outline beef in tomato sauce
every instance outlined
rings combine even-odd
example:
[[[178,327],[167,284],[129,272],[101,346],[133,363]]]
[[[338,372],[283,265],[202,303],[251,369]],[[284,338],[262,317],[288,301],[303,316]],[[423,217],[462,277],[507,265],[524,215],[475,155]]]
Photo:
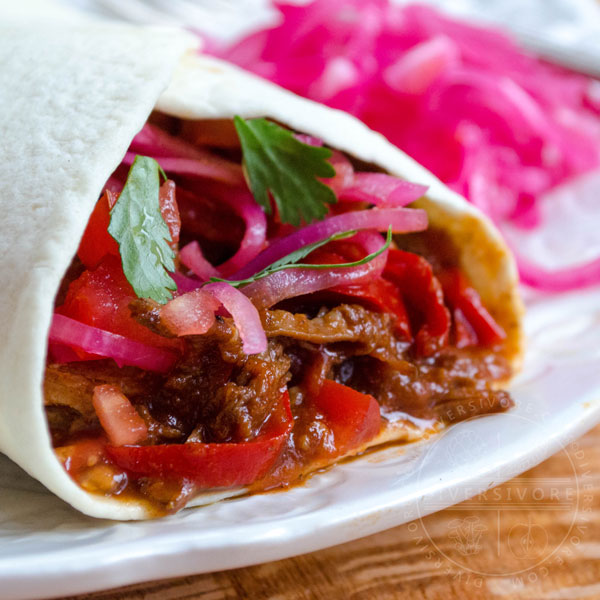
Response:
[[[148,444],[165,444],[245,442],[258,436],[270,410],[279,397],[281,388],[289,385],[294,428],[271,472],[252,485],[255,490],[291,484],[314,467],[342,455],[340,439],[357,434],[337,431],[313,402],[327,380],[376,398],[383,423],[399,414],[451,423],[480,414],[503,411],[513,405],[508,393],[494,389],[494,382],[506,379],[511,371],[505,359],[482,348],[457,349],[449,347],[434,356],[415,358],[406,342],[397,338],[393,318],[359,305],[343,304],[331,309],[324,308],[311,320],[304,314],[281,310],[263,311],[261,315],[270,342],[266,352],[253,358],[244,354],[230,318],[220,319],[208,334],[188,340],[188,353],[167,377],[133,368],[119,368],[110,361],[94,361],[47,366],[46,402],[53,439],[60,448],[69,440],[88,440],[104,435],[90,401],[94,385],[107,382],[120,385],[148,426]],[[79,472],[85,488],[95,491],[104,483],[107,494],[121,488],[123,479],[128,478],[128,495],[134,490],[166,510],[180,508],[181,489],[195,490],[191,481],[174,479],[168,485],[148,476],[137,477],[122,470],[106,458]],[[100,471],[100,475],[92,476],[87,471]],[[119,486],[107,474],[113,473]],[[77,443],[70,448],[77,453]]]
[[[508,393],[496,388],[513,374],[504,349],[504,333],[459,268],[459,251],[440,229],[423,230],[423,213],[389,206],[385,196],[370,198],[374,190],[395,190],[393,178],[381,173],[366,173],[339,152],[330,156],[337,173],[329,182],[339,201],[328,207],[322,227],[329,232],[334,223],[372,220],[374,229],[338,231],[303,252],[298,270],[271,270],[256,278],[268,255],[279,261],[278,248],[312,227],[281,222],[281,207],[268,215],[255,203],[242,175],[240,150],[229,124],[222,139],[211,129],[182,128],[189,139],[205,140],[199,148],[155,126],[146,125],[132,150],[158,148],[157,160],[173,169],[172,179],[161,185],[157,203],[173,255],[175,298],[167,302],[138,296],[114,238],[107,231],[126,173],[120,166],[91,217],[78,254],[63,282],[55,304],[60,323],[95,339],[94,347],[51,331],[44,389],[48,422],[55,450],[68,473],[86,492],[146,502],[158,514],[176,511],[197,494],[210,489],[249,486],[253,492],[290,485],[319,468],[388,439],[386,432],[411,420],[442,424],[508,409],[513,403]],[[382,214],[414,231],[384,243],[385,227],[376,219]],[[168,152],[202,163],[202,176],[191,176]],[[139,431],[136,443],[117,443],[126,434]],[[230,284],[238,272],[243,283]],[[208,283],[214,276],[224,281]]]

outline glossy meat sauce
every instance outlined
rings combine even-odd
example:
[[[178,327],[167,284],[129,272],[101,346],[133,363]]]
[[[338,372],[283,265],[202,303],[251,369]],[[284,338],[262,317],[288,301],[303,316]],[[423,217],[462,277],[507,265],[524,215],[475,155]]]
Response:
[[[416,357],[410,343],[398,336],[394,317],[356,304],[342,304],[332,307],[324,305],[311,314],[280,309],[263,311],[261,316],[269,341],[267,352],[254,356],[245,355],[231,319],[221,317],[207,335],[187,338],[185,355],[168,375],[147,373],[132,367],[119,368],[111,361],[88,361],[58,365],[48,364],[45,383],[45,402],[50,427],[59,458],[82,487],[94,493],[147,500],[158,514],[177,510],[201,490],[192,481],[137,476],[115,466],[102,450],[102,430],[91,404],[92,388],[101,383],[118,384],[147,424],[149,436],[145,444],[181,444],[187,441],[210,443],[251,441],[259,435],[286,386],[290,392],[293,428],[275,464],[265,476],[251,486],[256,491],[291,484],[315,468],[328,464],[343,453],[326,419],[313,402],[325,380],[332,380],[377,398],[383,422],[399,413],[442,422],[455,422],[475,415],[505,410],[513,404],[507,392],[493,389],[492,383],[508,379],[512,370],[498,349],[472,347],[460,349],[450,346],[430,357]],[[141,306],[132,307],[142,323],[151,324],[152,315]],[[81,458],[81,439],[87,453]]]

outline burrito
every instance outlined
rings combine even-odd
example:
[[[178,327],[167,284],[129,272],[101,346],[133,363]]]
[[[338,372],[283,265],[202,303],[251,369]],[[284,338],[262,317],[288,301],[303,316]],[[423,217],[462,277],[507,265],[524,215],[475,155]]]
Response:
[[[519,368],[523,345],[516,269],[509,251],[488,219],[386,140],[350,116],[303,99],[219,60],[198,54],[193,36],[163,29],[102,25],[22,27],[4,25],[0,41],[2,73],[2,220],[0,394],[0,450],[62,499],[89,516],[125,520],[155,517],[231,495],[288,487],[320,469],[385,443],[414,441],[458,420],[511,408],[511,397],[503,388]]]

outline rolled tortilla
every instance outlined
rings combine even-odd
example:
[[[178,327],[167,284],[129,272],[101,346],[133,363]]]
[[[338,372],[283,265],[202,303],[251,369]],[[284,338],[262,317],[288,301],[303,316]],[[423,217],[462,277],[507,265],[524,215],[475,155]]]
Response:
[[[419,203],[428,211],[431,224],[446,229],[460,250],[460,264],[490,311],[507,332],[506,354],[518,366],[522,351],[521,304],[517,290],[517,271],[507,248],[489,220],[395,147],[352,117],[301,98],[220,61],[196,54],[194,38],[178,31],[110,25],[38,26],[0,25],[1,100],[0,192],[1,228],[0,303],[2,307],[0,362],[0,450],[61,498],[89,516],[116,519],[145,519],[153,513],[145,504],[91,495],[74,483],[54,455],[45,418],[42,391],[48,334],[55,296],[63,276],[75,254],[88,219],[108,177],[119,164],[133,138],[154,109],[185,119],[269,117],[297,130],[323,139],[325,143],[390,173],[429,186],[428,196]],[[409,426],[386,430],[369,446],[391,439],[410,439],[416,434]]]

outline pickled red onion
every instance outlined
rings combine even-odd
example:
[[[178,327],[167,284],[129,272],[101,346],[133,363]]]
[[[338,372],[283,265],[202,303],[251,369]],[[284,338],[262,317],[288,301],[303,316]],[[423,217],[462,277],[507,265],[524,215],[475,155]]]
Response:
[[[585,264],[566,268],[553,270],[544,268],[529,261],[517,253],[516,259],[522,282],[541,290],[551,292],[560,292],[588,286],[596,284],[600,281],[600,257]]]
[[[218,267],[222,277],[227,277],[241,268],[258,255],[263,249],[266,242],[267,222],[265,213],[255,200],[248,190],[236,190],[236,193],[225,194],[224,198],[238,215],[243,219],[246,228],[238,249],[234,255]]]
[[[217,299],[232,316],[241,337],[244,353],[249,354],[256,354],[265,351],[267,347],[267,338],[256,307],[242,292],[227,283],[221,282],[216,282],[204,286],[202,290],[211,294]]]
[[[201,287],[203,282],[197,279],[192,278],[184,275],[178,272],[170,273],[177,286],[176,295],[181,295],[188,292],[193,291]]]
[[[368,202],[377,206],[390,207],[403,207],[424,195],[428,187],[381,173],[354,173],[352,183],[340,192],[340,201],[361,201]]]
[[[305,134],[297,134],[293,137],[305,144],[315,146],[319,146],[317,147],[323,146],[323,141],[319,138]]]
[[[198,241],[194,240],[185,246],[180,250],[179,255],[181,262],[187,267],[202,281],[206,281],[213,277],[219,277],[221,276],[218,270],[204,257]]]
[[[215,315],[221,304],[232,317],[241,337],[244,354],[254,354],[262,352],[267,348],[267,339],[257,309],[244,294],[232,286],[224,282],[215,282],[198,289],[185,293],[170,301],[161,309],[161,319],[171,332],[179,336],[194,335],[201,335],[207,332],[215,322]]]
[[[399,92],[411,94],[422,94],[427,90],[434,80],[450,67],[457,63],[459,59],[459,50],[452,40],[445,36],[437,36],[419,43],[404,53],[395,62],[388,66],[383,74],[383,78],[390,88]]]
[[[354,177],[354,169],[352,164],[347,157],[340,152],[334,150],[332,156],[329,160],[330,163],[334,168],[336,172],[335,176],[331,178],[326,178],[321,180],[332,189],[337,197],[346,188],[351,187]]]
[[[135,154],[139,154],[156,158],[161,157],[187,158],[194,159],[202,159],[209,153],[186,141],[178,137],[172,136],[160,128],[151,124],[147,123],[137,135],[133,139],[130,146],[129,151]]]
[[[219,307],[219,301],[202,289],[195,290],[185,293],[169,301],[160,311],[161,320],[172,333],[178,336],[193,335],[201,335],[207,332],[215,322],[215,312]]]
[[[404,233],[424,230],[427,226],[427,216],[424,210],[416,209],[392,208],[383,208],[349,212],[330,217],[303,228],[275,242],[241,269],[229,278],[235,280],[244,279],[260,271],[269,265],[300,248],[318,241],[324,240],[334,234],[347,231],[368,229],[380,231],[386,231],[391,225],[393,233]],[[281,276],[282,280],[290,278]]]
[[[298,268],[281,270],[256,281],[243,288],[243,292],[251,300],[253,305],[260,309],[270,307],[286,299],[334,287],[368,282],[376,278],[382,273],[386,263],[388,251],[387,250],[369,262],[355,267],[320,269]],[[349,240],[361,245],[365,251],[365,255],[373,253],[381,249],[385,242],[379,234],[372,232],[360,232]]]
[[[241,166],[237,164],[212,154],[207,153],[201,158],[159,157],[158,161],[160,165],[168,174],[195,178],[202,178],[216,180],[234,186],[240,186],[244,184],[244,179]],[[131,152],[127,152],[122,162],[127,165],[132,165],[136,155]]]
[[[90,326],[60,314],[54,314],[49,334],[49,343],[55,343],[76,348],[101,357],[112,358],[120,366],[125,365],[134,366],[151,371],[166,372],[173,366],[177,358],[173,352],[141,343],[120,335]]]
[[[242,218],[245,224],[245,231],[238,249],[233,256],[217,267],[213,266],[204,256],[197,241],[191,242],[180,250],[181,261],[186,266],[201,280],[205,281],[213,277],[225,278],[241,268],[257,256],[266,245],[267,222],[265,213],[247,190],[223,191],[222,200],[231,206],[234,211]]]

